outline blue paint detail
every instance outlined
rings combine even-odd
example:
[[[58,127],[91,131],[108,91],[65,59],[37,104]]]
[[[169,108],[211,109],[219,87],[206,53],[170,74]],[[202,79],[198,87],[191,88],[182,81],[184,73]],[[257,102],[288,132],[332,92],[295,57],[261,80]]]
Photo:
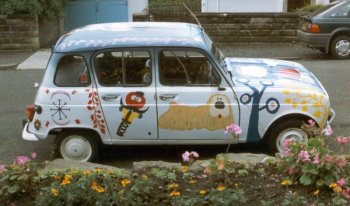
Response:
[[[249,80],[240,80],[240,84],[241,83],[250,88],[253,92],[252,94],[247,93],[243,94],[240,98],[240,102],[245,105],[251,103],[251,112],[249,122],[247,137],[247,142],[256,142],[260,140],[261,138],[261,134],[260,136],[258,125],[259,127],[259,112],[265,109],[268,113],[273,114],[277,113],[280,107],[280,105],[279,101],[275,98],[269,98],[266,102],[265,106],[259,107],[261,99],[264,93],[268,87],[274,86],[274,82],[260,81],[260,84],[263,86],[260,92],[256,87],[252,86],[249,84]],[[272,103],[276,107],[270,108],[270,107]]]
[[[76,0],[74,1],[69,1],[65,9],[66,18],[65,21],[65,30],[68,31],[83,26],[91,24],[99,23],[114,22],[124,22],[128,21],[128,7],[127,0]]]

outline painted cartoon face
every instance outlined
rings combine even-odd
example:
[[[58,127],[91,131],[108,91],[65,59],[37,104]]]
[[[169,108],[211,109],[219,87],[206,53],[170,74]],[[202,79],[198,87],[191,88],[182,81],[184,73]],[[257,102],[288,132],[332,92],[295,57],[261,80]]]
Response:
[[[140,109],[145,105],[146,101],[144,97],[144,93],[142,92],[131,92],[126,96],[126,100],[125,100],[127,105],[130,106],[137,107],[135,108]]]
[[[213,117],[217,117],[218,119],[225,118],[230,115],[230,108],[229,106],[230,102],[227,96],[218,94],[216,95],[211,96],[208,102],[210,106],[209,111],[210,115]]]

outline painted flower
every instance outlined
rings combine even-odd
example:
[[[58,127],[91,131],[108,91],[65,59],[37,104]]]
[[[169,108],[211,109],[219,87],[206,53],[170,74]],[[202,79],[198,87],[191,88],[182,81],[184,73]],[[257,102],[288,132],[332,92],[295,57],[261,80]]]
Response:
[[[220,184],[217,188],[218,191],[222,191],[226,189],[226,187],[221,185]]]
[[[310,157],[308,151],[303,150],[302,149],[298,155],[298,159],[301,161],[305,162],[310,161]]]
[[[183,173],[186,173],[188,171],[188,167],[186,166],[181,166],[181,169]]]
[[[173,197],[180,196],[180,192],[176,191],[172,191],[170,194],[171,197],[175,196]]]
[[[54,188],[53,189],[52,187],[51,192],[53,196],[58,196],[58,190]]]
[[[201,189],[199,192],[200,195],[205,195],[206,194],[206,190]]]
[[[226,126],[225,130],[225,134],[238,135],[242,133],[242,130],[239,126],[232,123],[233,124],[231,124],[227,126]]]
[[[322,134],[323,132],[326,136],[330,136],[333,132],[333,130],[330,125],[327,125],[326,128],[323,129]]]
[[[26,156],[17,156],[15,162],[19,165],[23,165],[30,161],[30,158]]]
[[[344,178],[341,178],[341,179],[337,181],[338,185],[342,187],[345,185],[346,181]]]
[[[122,186],[124,187],[130,184],[132,182],[128,179],[123,179],[121,182]]]

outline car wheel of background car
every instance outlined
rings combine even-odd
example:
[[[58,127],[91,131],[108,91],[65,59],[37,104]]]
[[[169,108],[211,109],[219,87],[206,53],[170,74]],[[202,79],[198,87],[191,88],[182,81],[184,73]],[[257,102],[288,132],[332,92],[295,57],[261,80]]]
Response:
[[[268,149],[270,154],[274,154],[278,152],[281,153],[284,151],[283,144],[287,139],[291,139],[300,142],[306,141],[308,140],[308,136],[301,128],[302,124],[303,126],[303,121],[298,119],[289,119],[282,122],[281,122],[272,128],[272,130],[267,138],[266,145]]]
[[[346,59],[350,57],[350,37],[348,36],[337,36],[331,43],[330,48],[330,52],[333,57],[337,59]]]
[[[56,138],[56,152],[58,155],[66,160],[72,160],[82,162],[94,161],[97,157],[98,153],[98,143],[96,139],[92,133],[84,132],[75,132],[77,133],[69,132],[63,132],[58,134]]]

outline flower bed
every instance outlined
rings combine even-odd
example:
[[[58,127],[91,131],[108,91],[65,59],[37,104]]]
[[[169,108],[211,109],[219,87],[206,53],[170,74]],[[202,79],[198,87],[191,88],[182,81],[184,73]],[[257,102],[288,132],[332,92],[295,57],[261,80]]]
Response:
[[[330,129],[324,130],[318,129],[310,122],[302,127],[312,138],[307,143],[303,142],[285,141],[285,152],[276,161],[254,164],[230,161],[225,154],[220,154],[214,159],[202,164],[202,168],[192,166],[200,154],[193,151],[187,151],[182,154],[183,161],[181,169],[177,168],[170,168],[146,167],[139,171],[135,172],[112,171],[98,168],[83,171],[73,170],[54,172],[39,175],[38,171],[40,164],[30,161],[37,155],[33,153],[31,158],[20,155],[13,164],[8,166],[0,165],[0,203],[21,205],[25,200],[25,205],[73,205],[249,205],[348,205],[350,201],[350,189],[349,162],[345,157],[337,155],[326,146],[325,142],[326,134],[330,133]],[[337,141],[342,147],[349,143],[350,137],[338,137]],[[234,135],[241,131],[236,129],[228,132]]]

